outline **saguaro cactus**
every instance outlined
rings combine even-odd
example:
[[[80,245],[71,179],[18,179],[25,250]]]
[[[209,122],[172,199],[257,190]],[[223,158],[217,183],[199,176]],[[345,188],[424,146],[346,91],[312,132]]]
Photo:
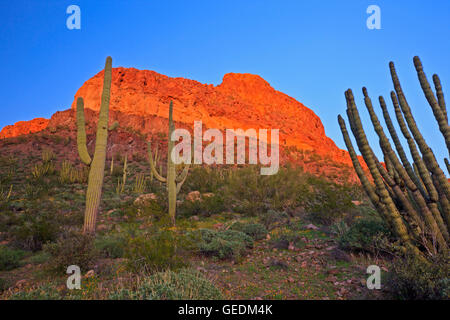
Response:
[[[380,96],[379,101],[388,130],[397,150],[398,156],[393,149],[376,115],[366,89],[363,89],[365,103],[375,130],[379,138],[379,143],[385,159],[387,171],[375,156],[366,137],[352,93],[350,89],[345,94],[347,102],[347,113],[350,125],[360,151],[373,179],[374,186],[365,175],[356,155],[343,118],[339,116],[338,121],[355,170],[359,177],[363,187],[380,215],[385,219],[404,246],[405,250],[419,256],[423,253],[434,254],[439,252],[448,253],[449,243],[449,217],[450,213],[449,196],[449,184],[442,170],[438,165],[434,153],[426,143],[417,126],[403,92],[392,61],[390,65],[391,74],[396,92],[391,92],[391,98],[395,109],[395,113],[402,133],[408,143],[413,161],[411,165],[401,144],[390,117],[384,99]],[[448,126],[445,102],[441,84],[437,75],[433,75],[437,98],[429,85],[419,58],[415,57],[414,62],[423,91],[432,109],[448,148],[450,132]]]
[[[78,150],[81,160],[86,164],[90,166],[86,196],[86,203],[83,233],[95,233],[97,215],[101,199],[104,175],[108,129],[110,94],[112,71],[112,61],[111,57],[107,57],[104,70],[104,76],[103,89],[101,99],[101,104],[97,129],[94,155],[92,161],[88,152],[86,144],[86,135],[84,113],[84,102],[80,96],[77,100],[77,138]]]
[[[176,214],[176,197],[180,190],[188,175],[190,164],[185,164],[184,168],[181,173],[177,174],[176,169],[176,165],[173,161],[171,155],[174,147],[174,143],[171,139],[172,134],[175,129],[173,121],[173,104],[171,100],[169,108],[169,119],[168,142],[167,167],[167,174],[164,178],[160,169],[160,173],[156,168],[156,164],[153,160],[158,158],[156,157],[154,158],[152,154],[150,140],[148,143],[148,154],[151,170],[156,179],[163,183],[166,183],[168,193],[169,215],[171,219],[173,225],[175,226]]]

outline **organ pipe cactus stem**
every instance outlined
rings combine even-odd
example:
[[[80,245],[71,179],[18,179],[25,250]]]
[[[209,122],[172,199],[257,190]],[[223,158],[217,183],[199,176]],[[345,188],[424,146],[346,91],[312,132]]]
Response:
[[[448,173],[450,174],[450,164],[448,159],[446,158],[444,159]]]
[[[440,80],[437,74],[434,74],[433,77],[433,81],[435,86],[437,98],[438,98],[438,102],[444,115],[445,119],[447,122],[448,124],[448,119],[447,114],[446,105],[442,88]]]
[[[428,170],[432,174],[436,176],[438,182],[438,186],[442,191],[449,200],[450,198],[450,194],[449,185],[446,177],[442,170],[439,166],[437,162],[433,152],[426,142],[418,128],[414,118],[411,111],[410,107],[405,97],[396,72],[395,67],[393,62],[389,63],[391,74],[392,79],[399,103],[404,116],[410,130],[422,154],[423,159],[426,166]]]
[[[392,122],[383,97],[379,99],[385,121],[399,156],[394,151],[373,109],[372,103],[365,88],[363,88],[364,100],[372,122],[379,139],[380,146],[384,156],[386,168],[379,162],[367,140],[351,90],[346,90],[347,112],[349,123],[359,148],[372,176],[375,188],[366,185],[368,180],[353,159],[357,159],[342,117],[338,119],[352,162],[364,188],[383,218],[387,220],[393,231],[410,252],[423,259],[419,252],[419,248],[424,252],[433,255],[438,251],[447,255],[448,251],[450,216],[450,208],[448,192],[449,187],[447,179],[440,168],[432,151],[426,143],[417,126],[403,92],[393,62],[389,64],[395,90],[391,95],[396,117],[402,133],[407,141],[414,163],[411,165],[401,144]],[[440,81],[436,75],[433,76],[437,99],[430,87],[419,59],[415,57],[414,62],[422,88],[445,138],[448,131],[448,123],[445,102]],[[373,189],[378,197],[378,205],[373,194]],[[449,161],[445,160],[447,166]]]
[[[353,121],[352,129],[361,152],[374,180],[377,192],[380,198],[381,203],[385,206],[385,210],[392,229],[406,247],[408,251],[417,256],[420,256],[420,252],[411,240],[411,238],[400,214],[384,184],[383,180],[379,172],[373,157],[373,152],[370,147],[362,126],[362,123],[359,116],[351,89],[346,91],[347,109],[349,115],[350,113],[349,121]]]
[[[441,106],[438,102],[432,90],[424,72],[422,64],[418,56],[414,56],[414,63],[422,89],[437,121],[441,132],[444,137],[447,147],[448,151],[450,151],[450,129],[445,115]],[[442,101],[441,102],[445,109],[445,103],[443,95],[441,90],[440,90],[441,96]],[[440,85],[440,81],[438,81],[438,85]],[[439,86],[440,89],[442,88]]]
[[[427,203],[418,189],[417,185],[413,182],[403,166],[401,164],[390,144],[378,119],[378,118],[373,109],[371,100],[367,93],[367,89],[363,87],[363,92],[365,99],[365,103],[368,110],[375,130],[380,140],[380,144],[385,153],[387,154],[394,167],[396,172],[398,172],[400,177],[405,183],[406,187],[410,190],[415,202],[419,208],[423,216],[427,226],[433,237],[435,237],[440,247],[444,249],[447,248],[447,243],[449,236],[447,229],[444,223],[437,206],[435,205],[428,207]],[[408,204],[403,203],[407,212],[412,216],[414,220],[418,220],[416,211]],[[380,101],[384,104],[384,99],[381,97]]]
[[[398,154],[405,169],[409,176],[419,189],[423,196],[427,198],[428,196],[425,191],[422,187],[410,163],[402,146],[388,111],[384,98],[380,95],[379,100],[380,106],[382,110],[386,125],[393,141]]]
[[[401,110],[398,101],[397,97],[392,90],[391,96],[397,120],[400,128],[403,135],[407,141],[411,155],[415,164],[417,168],[416,173],[422,181],[427,191],[429,199],[436,202],[438,201],[438,194],[432,181],[430,173],[427,168],[418,150],[414,139],[411,135],[406,124]]]
[[[368,195],[372,203],[377,209],[380,213],[384,215],[385,209],[380,200],[372,185],[369,181],[364,172],[355,151],[348,132],[346,126],[345,121],[339,114],[338,120],[344,140],[355,170],[359,178],[364,189]]]

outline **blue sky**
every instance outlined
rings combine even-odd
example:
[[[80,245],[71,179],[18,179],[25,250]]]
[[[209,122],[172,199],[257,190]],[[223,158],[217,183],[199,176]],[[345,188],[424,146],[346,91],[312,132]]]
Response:
[[[76,90],[103,67],[105,56],[113,56],[113,65],[153,70],[169,76],[179,76],[217,85],[228,72],[251,73],[260,75],[275,88],[299,100],[321,117],[327,134],[339,147],[344,148],[336,117],[345,113],[344,90],[352,88],[366,120],[366,128],[373,131],[363,104],[361,87],[366,86],[374,101],[381,94],[389,100],[389,93],[392,87],[388,66],[390,59],[395,62],[403,87],[420,127],[429,143],[440,159],[447,155],[445,144],[419,85],[412,61],[413,55],[420,55],[430,81],[433,73],[439,74],[450,105],[450,1],[444,0],[425,1],[399,0],[395,1],[365,0],[343,1],[265,1],[261,0],[195,1],[133,1],[81,0],[14,1],[0,0],[0,63],[2,74],[0,78],[0,127],[19,121],[41,116],[49,117],[56,111],[69,108]],[[81,30],[67,30],[66,25],[66,7],[76,3],[81,9]],[[366,26],[366,8],[373,3],[381,8],[381,30],[369,30]],[[378,150],[377,140],[371,133],[374,148]]]

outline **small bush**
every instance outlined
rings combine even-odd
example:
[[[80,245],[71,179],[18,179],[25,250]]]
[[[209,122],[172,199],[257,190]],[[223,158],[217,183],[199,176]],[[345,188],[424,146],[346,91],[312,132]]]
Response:
[[[253,245],[253,239],[241,231],[228,230],[219,232],[207,229],[200,229],[201,239],[199,246],[200,252],[206,255],[214,256],[220,259],[225,259],[229,258],[238,259],[243,255],[247,248],[251,248]]]
[[[178,272],[169,271],[156,273],[143,281],[138,287],[136,291],[123,290],[110,296],[110,299],[127,299],[150,300],[217,300],[223,298],[220,290],[213,285],[210,281],[197,271],[187,269],[183,269]]]
[[[391,238],[391,234],[386,225],[381,219],[368,219],[366,218],[358,220],[345,231],[343,233],[338,240],[339,245],[342,249],[360,251],[366,251],[376,253],[377,251],[385,246],[386,240]]]
[[[351,187],[339,185],[316,177],[310,177],[308,181],[311,189],[307,198],[303,202],[303,206],[309,214],[309,218],[313,223],[327,225],[331,225],[339,219],[343,217],[344,213],[350,211],[354,206],[352,202],[352,198]]]
[[[285,224],[289,222],[289,218],[288,214],[284,211],[282,211],[268,210],[260,215],[259,218],[260,222],[264,225],[267,230],[270,230]]]
[[[24,252],[21,250],[14,250],[3,246],[1,247],[0,248],[0,270],[11,270],[16,268],[20,266],[20,262],[24,255]]]
[[[430,262],[426,261],[420,261],[416,258],[408,257],[404,260],[398,260],[393,265],[393,269],[388,273],[387,280],[387,286],[389,291],[393,298],[405,300],[435,300],[450,299],[450,277],[449,258],[441,256],[434,259]]]
[[[125,256],[128,260],[128,267],[133,271],[141,271],[143,270],[147,272],[162,271],[169,269],[176,269],[184,266],[184,261],[181,255],[183,250],[188,246],[188,243],[181,237],[174,232],[169,230],[159,230],[152,234],[146,234],[138,236],[129,240],[125,252]]]
[[[58,300],[62,299],[62,298],[60,294],[56,288],[50,284],[46,284],[34,289],[30,291],[23,291],[15,293],[8,298],[11,300]]]
[[[104,236],[106,237],[99,238],[95,240],[95,246],[103,257],[108,258],[119,258],[123,257],[126,245],[127,244],[125,239],[117,236]]]
[[[0,278],[0,293],[1,293],[9,288],[12,284],[10,280],[8,279]]]
[[[89,270],[93,265],[97,256],[97,252],[94,246],[94,240],[92,236],[86,235],[74,231],[65,234],[55,243],[51,243],[44,246],[44,252],[48,252],[52,257],[47,264],[49,268],[57,272],[65,272],[68,266],[73,265],[79,266],[83,270]]]
[[[33,251],[37,251],[42,249],[43,244],[56,240],[58,234],[60,229],[60,220],[57,214],[57,209],[51,205],[46,207],[44,203],[39,206],[35,206],[32,203],[33,207],[29,208],[19,216],[10,230],[10,234],[14,245],[19,248]]]
[[[254,239],[255,241],[260,240],[265,238],[268,232],[266,228],[262,225],[257,223],[249,224],[239,222],[235,222],[231,227],[232,230],[240,231],[246,234]]]
[[[208,217],[214,214],[220,213],[226,210],[223,198],[216,194],[209,197],[204,197],[200,200],[194,201],[185,200],[177,209],[177,214],[184,217],[188,217],[196,215]]]

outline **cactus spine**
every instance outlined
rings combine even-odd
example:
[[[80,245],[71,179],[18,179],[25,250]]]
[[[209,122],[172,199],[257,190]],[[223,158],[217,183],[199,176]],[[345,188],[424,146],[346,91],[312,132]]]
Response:
[[[173,104],[171,100],[169,108],[169,119],[168,142],[167,167],[167,173],[165,178],[162,174],[162,169],[160,166],[160,172],[158,172],[156,168],[156,164],[153,160],[157,158],[157,154],[154,158],[152,154],[150,140],[148,143],[148,154],[151,170],[156,179],[163,183],[166,183],[168,193],[169,215],[171,219],[173,225],[175,226],[176,211],[176,197],[180,190],[188,175],[190,164],[185,164],[184,168],[181,173],[177,174],[176,170],[176,166],[171,157],[174,146],[174,142],[171,138],[175,128],[173,121]]]
[[[397,154],[392,148],[388,138],[383,129],[374,110],[366,89],[363,88],[364,100],[374,128],[378,136],[381,149],[385,157],[386,169],[376,158],[367,140],[351,90],[346,91],[347,113],[350,125],[360,151],[368,167],[374,182],[374,186],[365,175],[352,144],[343,118],[339,116],[338,121],[354,167],[364,189],[377,210],[388,223],[395,234],[402,242],[406,250],[416,255],[421,256],[420,252],[425,252],[432,255],[438,252],[448,253],[449,241],[449,205],[448,182],[443,172],[439,167],[431,149],[426,143],[418,129],[400,85],[393,63],[389,66],[396,93],[391,91],[391,97],[400,129],[408,144],[413,160],[412,166],[401,144],[390,117],[383,97],[379,96],[379,101],[387,127],[396,149]],[[414,62],[422,88],[435,116],[450,151],[448,138],[449,134],[445,102],[441,84],[437,74],[433,76],[437,99],[432,91],[423,71],[419,58],[415,57]]]
[[[84,110],[84,105],[83,100],[80,96],[77,101],[77,140],[78,150],[81,160],[86,164],[90,166],[86,196],[86,204],[83,233],[95,233],[96,221],[101,198],[105,166],[108,129],[110,94],[112,71],[112,61],[111,57],[107,57],[104,70],[104,76],[103,89],[101,99],[101,105],[98,120],[94,155],[92,161],[88,152],[86,144],[86,136]]]

